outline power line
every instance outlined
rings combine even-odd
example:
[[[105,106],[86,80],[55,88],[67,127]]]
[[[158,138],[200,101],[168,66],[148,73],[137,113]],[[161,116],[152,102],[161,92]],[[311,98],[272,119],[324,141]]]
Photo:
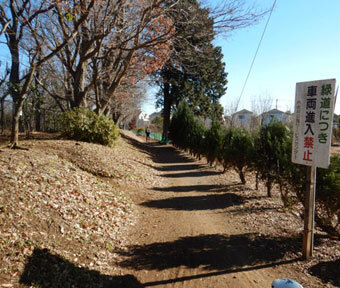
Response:
[[[237,102],[237,106],[238,106],[245,89],[247,83],[251,72],[256,58],[263,39],[268,25],[273,11],[275,7],[277,0],[274,0],[273,5],[270,11],[270,13],[265,26],[262,34],[257,48],[254,56],[252,61],[246,78],[242,89],[238,100]]]

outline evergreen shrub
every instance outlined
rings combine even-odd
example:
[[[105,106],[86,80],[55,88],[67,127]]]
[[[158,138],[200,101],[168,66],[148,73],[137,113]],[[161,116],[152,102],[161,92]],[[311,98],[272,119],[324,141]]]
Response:
[[[267,191],[267,195],[271,198],[271,190],[274,183],[280,183],[281,181],[280,176],[284,166],[290,159],[290,153],[288,148],[291,142],[291,133],[289,129],[286,125],[281,122],[277,121],[273,121],[266,125],[262,126],[260,129],[259,134],[255,142],[256,152],[256,168],[262,180],[266,182]]]
[[[85,108],[76,108],[69,111],[65,112],[60,115],[59,122],[60,131],[64,137],[75,140],[87,142],[96,143],[108,146],[112,146],[119,136],[118,128],[117,127],[112,120],[111,120],[106,116],[97,114],[93,111]]]
[[[241,181],[244,185],[246,182],[245,175],[247,171],[251,170],[252,166],[252,157],[255,152],[254,147],[254,137],[247,130],[240,128],[230,128],[224,133],[222,154],[223,156],[223,163],[224,169],[231,167],[238,173]]]
[[[214,118],[212,122],[211,128],[207,130],[206,131],[203,143],[203,148],[204,154],[207,159],[207,162],[211,165],[216,161],[217,161],[221,162],[222,158],[221,154],[222,150],[223,129],[222,128],[219,122]]]
[[[318,168],[317,171],[316,194],[316,214],[317,218],[316,220],[321,227],[325,230],[331,234],[335,234],[340,235],[340,155],[336,154],[331,157],[331,165],[329,169]]]

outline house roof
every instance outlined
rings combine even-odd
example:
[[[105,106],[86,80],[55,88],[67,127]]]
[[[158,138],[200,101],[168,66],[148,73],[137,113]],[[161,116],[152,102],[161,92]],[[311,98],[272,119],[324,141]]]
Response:
[[[232,115],[247,114],[252,114],[254,113],[246,109],[242,109],[242,110],[235,112],[237,113],[232,114]]]
[[[261,115],[274,114],[284,114],[286,113],[277,109],[273,109],[271,110],[270,110],[261,114]]]

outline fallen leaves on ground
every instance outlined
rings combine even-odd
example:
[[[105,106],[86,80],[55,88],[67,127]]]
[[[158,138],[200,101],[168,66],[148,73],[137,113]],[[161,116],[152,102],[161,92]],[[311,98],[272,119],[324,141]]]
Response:
[[[143,187],[153,185],[161,185],[162,180],[154,170],[150,168],[152,161],[149,157],[133,147],[121,138],[116,147],[110,148],[94,144],[62,140],[26,141],[21,143],[30,151],[4,149],[0,154],[0,259],[0,287],[12,287],[2,285],[12,285],[9,280],[17,279],[23,271],[27,257],[31,255],[35,249],[47,249],[53,253],[61,256],[80,267],[87,267],[101,272],[112,273],[115,268],[111,264],[116,255],[114,250],[124,244],[125,231],[135,222],[132,203],[128,196],[120,191],[123,184],[133,187]],[[112,177],[113,181],[105,181],[104,177]]]
[[[119,184],[128,185],[135,187],[151,187],[157,185],[162,185],[162,179],[149,167],[152,167],[152,161],[148,155],[136,149],[120,138],[116,146],[112,148],[100,145],[87,143],[62,140],[58,141],[47,141],[27,144],[28,147],[35,147],[41,149],[51,154],[56,154],[60,158],[69,161],[79,168],[94,175],[111,178]]]

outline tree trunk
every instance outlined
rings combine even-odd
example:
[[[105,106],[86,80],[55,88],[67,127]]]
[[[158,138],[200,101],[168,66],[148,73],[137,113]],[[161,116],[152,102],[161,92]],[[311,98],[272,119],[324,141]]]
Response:
[[[0,128],[1,126],[0,134],[3,135],[4,133],[4,107],[5,97],[2,97],[0,103],[0,111],[1,109],[0,114],[1,114],[0,117]]]
[[[20,61],[19,60],[19,45],[18,41],[16,37],[16,31],[12,31],[14,32],[9,36],[9,48],[11,55],[12,60],[11,63],[11,68],[9,82],[10,80],[10,93],[12,97],[13,101],[13,107],[14,105],[12,124],[10,144],[10,148],[16,148],[18,145],[19,123],[20,113],[22,110],[23,100],[20,104],[20,96],[18,91],[20,83],[19,70]]]
[[[12,127],[12,131],[10,147],[13,148],[17,148],[18,146],[19,121],[25,98],[29,89],[29,85],[31,84],[33,76],[35,72],[36,66],[32,66],[30,71],[27,75],[24,85],[20,88],[20,93],[18,87],[13,87],[11,93],[13,100],[14,105],[14,109]]]
[[[42,127],[43,125],[43,130],[45,133],[47,129],[46,126],[46,110],[44,109],[42,110],[43,114],[42,112],[43,123]]]
[[[83,107],[81,106],[86,107],[86,100],[87,94],[85,90],[85,82],[86,70],[88,65],[87,64],[88,61],[86,61],[81,64],[78,67],[75,73],[73,88],[73,93],[74,98],[71,104],[72,108]]]
[[[26,130],[26,139],[30,139],[31,126],[30,122],[31,122],[29,118],[27,118],[26,120],[25,118]]]
[[[240,169],[239,172],[239,176],[241,181],[243,185],[246,184],[246,181],[244,173],[242,169]]]
[[[35,131],[36,131],[40,132],[41,130],[41,112],[40,110],[41,106],[41,102],[40,97],[38,97],[37,102],[35,104]]]
[[[35,106],[35,120],[34,118],[35,124],[35,131],[41,132],[41,99],[40,94],[38,91]],[[38,71],[37,70],[36,77],[36,82],[35,84],[38,88],[38,80],[40,76],[40,72]]]
[[[16,148],[18,147],[19,137],[18,138],[19,132],[19,126],[20,114],[22,110],[22,104],[23,104],[22,102],[17,104],[15,102],[14,104],[15,108],[13,113],[12,126],[10,143],[10,147],[12,148]]]
[[[272,181],[271,180],[267,180],[266,184],[267,190],[267,197],[270,197],[271,199],[272,195],[271,191],[272,187]]]
[[[163,119],[163,133],[162,137],[165,142],[166,144],[168,140],[168,132],[170,124],[171,103],[170,85],[168,82],[165,82],[164,85],[164,100]]]
[[[259,172],[256,172],[255,175],[255,190],[258,190],[259,188]]]

